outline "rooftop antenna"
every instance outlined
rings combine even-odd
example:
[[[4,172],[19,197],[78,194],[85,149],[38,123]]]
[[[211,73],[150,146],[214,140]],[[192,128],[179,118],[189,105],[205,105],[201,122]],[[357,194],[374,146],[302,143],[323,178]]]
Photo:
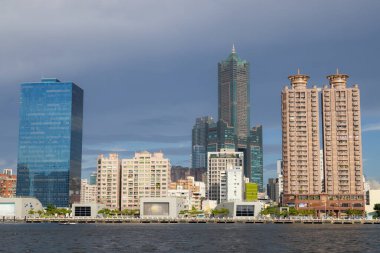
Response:
[[[298,67],[297,74],[298,75],[300,75],[300,69]]]
[[[336,74],[339,75],[339,69],[337,67],[336,72]]]
[[[234,44],[233,42],[232,51],[233,54],[236,53],[235,46],[234,48]]]

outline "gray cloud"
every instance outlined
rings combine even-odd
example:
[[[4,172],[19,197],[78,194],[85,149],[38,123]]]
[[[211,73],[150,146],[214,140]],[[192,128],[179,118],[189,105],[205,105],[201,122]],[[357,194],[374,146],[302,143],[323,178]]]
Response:
[[[35,1],[3,0],[0,9],[0,85],[2,92],[0,99],[0,115],[2,119],[0,126],[0,153],[7,166],[14,166],[17,155],[17,140],[19,84],[26,81],[37,81],[42,77],[56,77],[65,81],[74,81],[85,90],[84,142],[84,163],[90,163],[90,155],[96,155],[86,147],[102,150],[99,146],[113,146],[120,142],[146,142],[146,147],[161,145],[163,149],[170,144],[189,142],[192,127],[195,117],[203,115],[217,116],[217,62],[228,56],[231,44],[235,43],[239,55],[251,62],[251,119],[253,124],[260,123],[264,125],[264,136],[266,164],[270,164],[279,151],[281,141],[278,137],[280,124],[280,92],[282,87],[288,83],[287,76],[295,72],[298,67],[311,76],[310,84],[321,86],[327,82],[325,76],[334,72],[337,67],[351,76],[349,84],[360,83],[362,97],[363,125],[375,122],[380,114],[380,104],[377,97],[380,91],[378,83],[380,34],[378,30],[380,1],[358,0],[314,1],[292,0],[281,3],[275,0],[263,1],[173,1],[69,0]],[[376,156],[368,156],[368,174],[376,172]],[[172,155],[180,161],[189,160],[184,149]],[[378,136],[367,142],[368,148],[380,140]]]

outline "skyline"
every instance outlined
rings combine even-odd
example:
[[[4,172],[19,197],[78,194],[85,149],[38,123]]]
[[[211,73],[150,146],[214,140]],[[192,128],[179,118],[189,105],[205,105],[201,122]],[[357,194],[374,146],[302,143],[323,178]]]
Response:
[[[112,1],[106,4],[101,2],[90,5],[89,0],[80,3],[57,1],[47,4],[40,0],[26,6],[9,1],[3,3],[0,13],[4,22],[0,22],[0,37],[4,42],[0,50],[0,82],[3,96],[0,96],[0,113],[2,120],[0,128],[0,166],[16,168],[18,135],[19,88],[21,83],[40,80],[41,76],[52,77],[77,83],[85,92],[84,104],[83,174],[89,173],[86,168],[96,168],[96,156],[100,153],[118,152],[122,156],[131,156],[136,151],[147,149],[151,151],[162,150],[173,164],[190,166],[191,143],[191,130],[196,117],[210,115],[217,119],[217,63],[229,55],[233,42],[239,56],[250,62],[251,96],[251,125],[262,124],[264,129],[264,181],[275,174],[276,160],[281,158],[281,117],[280,94],[285,84],[289,85],[287,76],[294,74],[298,68],[311,77],[309,87],[315,84],[320,88],[329,81],[323,77],[334,73],[337,66],[342,73],[349,74],[348,87],[358,82],[362,97],[363,159],[364,173],[369,178],[380,180],[377,162],[377,144],[380,140],[380,103],[375,100],[380,89],[376,84],[378,65],[380,35],[376,26],[380,18],[376,15],[380,4],[373,1],[338,1],[306,4],[301,1],[290,1],[284,6],[271,1],[265,3],[240,1],[236,3],[203,3],[201,9],[195,4],[184,3],[174,4],[169,1],[137,3]],[[240,12],[239,19],[231,20],[225,17],[231,12]],[[62,14],[55,18],[58,11]]]

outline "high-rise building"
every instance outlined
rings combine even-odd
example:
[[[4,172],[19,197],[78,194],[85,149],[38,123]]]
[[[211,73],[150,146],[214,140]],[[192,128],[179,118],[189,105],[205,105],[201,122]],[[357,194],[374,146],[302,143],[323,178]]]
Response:
[[[82,130],[83,108],[83,90],[72,82],[61,82],[56,79],[42,79],[42,82],[21,84],[18,157],[17,172],[17,196],[33,196],[40,200],[44,206],[51,204],[60,207],[66,207],[75,201],[80,201],[81,160],[82,156]]]
[[[360,99],[359,88],[355,84],[351,89],[346,86],[348,75],[338,73],[328,76],[330,87],[325,86],[322,90],[322,133],[323,153],[321,154],[319,147],[320,140],[319,131],[319,121],[318,98],[319,92],[317,88],[307,89],[306,84],[309,76],[299,74],[289,77],[292,84],[292,89],[285,88],[282,93],[282,119],[283,141],[283,172],[284,188],[283,205],[293,205],[297,208],[316,210],[319,215],[326,215],[333,212],[335,216],[340,216],[342,212],[352,209],[364,212],[364,194],[362,160],[360,109]]]
[[[278,181],[276,178],[270,178],[268,179],[267,188],[267,194],[270,199],[275,202],[277,202],[279,198],[278,194],[278,190],[279,186]]]
[[[260,125],[253,127],[250,132],[249,144],[250,166],[250,170],[249,177],[251,182],[259,184],[258,185],[260,193],[261,192],[263,192],[263,136],[262,127],[263,126]]]
[[[234,127],[229,126],[225,121],[220,120],[216,123],[213,123],[209,125],[208,135],[208,139],[207,152],[217,152],[223,149],[235,149],[235,144],[236,140],[234,132]]]
[[[210,124],[214,123],[213,118],[209,116],[205,116],[203,117],[197,118],[192,130],[192,168],[205,168],[207,167],[206,163],[207,157],[207,145],[208,129]]]
[[[213,140],[212,136],[213,134],[210,129],[208,151],[219,151],[225,148],[229,149],[234,148],[236,151],[244,153],[244,175],[252,181],[259,184],[259,190],[263,192],[262,166],[263,162],[262,145],[262,128],[250,130],[250,96],[249,63],[245,60],[240,59],[233,46],[232,52],[226,60],[219,62],[218,67],[218,120],[226,126],[220,125],[217,137],[217,141]],[[224,129],[231,131],[232,134],[223,134]],[[216,142],[218,145],[214,145]]]
[[[121,169],[120,162],[118,154],[112,153],[107,157],[102,154],[98,156],[97,161],[97,203],[104,204],[107,208],[119,210],[120,208],[120,177]]]
[[[136,152],[134,157],[130,159],[122,159],[121,164],[121,209],[140,209],[140,198],[145,197],[167,197],[170,180],[170,171],[171,167],[170,160],[164,157],[163,152],[152,153],[146,151],[142,152]]]
[[[325,190],[327,194],[336,195],[349,195],[353,196],[358,195],[362,196],[364,194],[363,183],[362,153],[361,132],[360,95],[358,85],[348,88],[346,84],[349,75],[341,74],[337,71],[336,75],[331,75],[327,77],[330,82],[330,87],[324,87],[322,91],[322,104],[324,156],[325,176]]]
[[[293,195],[301,194],[304,195],[321,193],[320,166],[319,152],[320,148],[319,129],[319,106],[318,89],[314,87],[310,89],[306,87],[309,76],[298,73],[297,75],[289,76],[291,83],[291,88],[285,87],[282,92],[282,138],[284,197],[285,203],[292,202]]]
[[[88,179],[82,179],[81,182],[81,191],[80,202],[83,203],[97,203],[97,185],[95,184],[89,184],[87,180]]]
[[[243,168],[244,164],[244,153],[240,152],[235,152],[234,148],[233,150],[224,149],[219,152],[208,152],[208,157],[207,180],[207,195],[209,200],[216,200],[219,204],[222,200],[221,191],[221,181],[223,172],[228,169],[239,168],[237,167]]]
[[[232,51],[226,60],[219,62],[218,67],[218,116],[219,120],[222,120],[230,126],[234,127],[235,134],[239,140],[243,139],[243,147],[246,147],[246,142],[249,135],[250,123],[250,97],[249,74],[249,63],[246,61],[239,58],[233,45]]]

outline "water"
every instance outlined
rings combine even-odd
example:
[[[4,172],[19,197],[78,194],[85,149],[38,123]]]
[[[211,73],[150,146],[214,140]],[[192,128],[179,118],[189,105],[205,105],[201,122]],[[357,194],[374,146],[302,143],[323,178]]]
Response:
[[[47,224],[0,224],[0,237],[1,243],[0,252],[146,252],[330,252],[380,252],[380,225],[343,225],[325,224],[321,225],[285,224],[83,224],[69,225]]]

